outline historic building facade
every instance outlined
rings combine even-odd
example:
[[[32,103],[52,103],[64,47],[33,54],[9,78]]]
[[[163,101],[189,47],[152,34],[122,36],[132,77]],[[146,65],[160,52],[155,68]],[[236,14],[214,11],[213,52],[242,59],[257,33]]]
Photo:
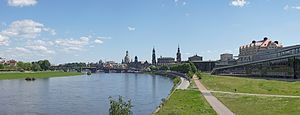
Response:
[[[282,45],[280,45],[275,41],[275,45],[268,47],[273,47],[269,49],[262,50],[252,55],[252,60],[248,62],[240,63],[232,65],[221,67],[213,68],[215,69],[211,72],[214,74],[237,75],[239,76],[239,75],[251,77],[270,77],[274,78],[295,79],[300,79],[300,45],[295,45],[286,47],[282,47]]]
[[[203,61],[203,57],[202,56],[198,56],[197,54],[193,56],[188,58],[188,61],[194,62],[195,61],[199,61],[197,62],[202,61]]]
[[[175,63],[175,58],[169,57],[161,57],[156,60],[158,60],[157,65],[170,65]]]
[[[232,65],[237,64],[237,60],[233,58],[233,54],[227,53],[222,54],[220,56],[220,60],[217,61],[216,66],[216,67],[220,67]]]
[[[265,51],[267,50],[278,49],[283,47],[278,41],[274,41],[274,42],[269,39],[270,38],[265,37],[264,39],[259,41],[255,41],[255,40],[253,41],[249,44],[242,46],[240,46],[239,51],[238,59],[238,63],[244,63],[254,61],[254,55],[255,55],[259,52]]]

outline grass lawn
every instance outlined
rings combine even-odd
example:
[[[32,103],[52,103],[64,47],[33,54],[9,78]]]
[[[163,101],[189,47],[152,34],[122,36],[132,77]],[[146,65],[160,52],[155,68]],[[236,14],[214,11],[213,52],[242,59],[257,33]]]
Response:
[[[7,79],[19,79],[23,78],[21,79],[28,77],[43,78],[58,77],[66,76],[70,76],[81,75],[81,73],[73,72],[41,72],[25,73],[20,73],[22,72],[18,73],[19,72],[11,73],[1,73],[0,71],[0,80]]]
[[[299,115],[300,111],[300,99],[298,98],[288,98],[268,97],[246,96],[225,94],[215,93],[213,94],[228,107],[230,108],[230,110],[239,115]]]
[[[237,92],[244,93],[266,94],[285,95],[291,95],[300,96],[300,82],[289,82],[285,81],[267,80],[259,79],[243,78],[235,77],[219,76],[211,75],[203,73],[202,76],[201,82],[210,90],[221,91],[234,92],[234,89],[237,89]]]
[[[158,115],[203,115],[216,115],[215,111],[210,106],[202,96],[199,91],[191,90],[179,90],[177,89],[169,99],[159,111],[157,114]]]
[[[192,90],[199,91],[193,79],[192,81],[191,79],[190,84],[188,88],[188,90]]]

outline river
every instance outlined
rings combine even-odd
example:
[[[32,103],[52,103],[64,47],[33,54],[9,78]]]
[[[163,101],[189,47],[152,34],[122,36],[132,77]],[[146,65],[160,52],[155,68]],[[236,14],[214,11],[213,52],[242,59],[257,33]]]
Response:
[[[59,77],[43,79],[38,79],[34,81],[25,81],[24,79],[8,80],[0,80],[0,115],[14,115],[18,114],[25,115],[88,115],[107,115],[109,108],[109,101],[108,97],[111,96],[116,99],[117,99],[119,95],[124,96],[126,100],[131,99],[133,107],[132,110],[134,115],[141,115],[150,114],[160,103],[162,98],[166,98],[170,92],[173,85],[172,79],[156,75],[123,73],[97,73],[90,76],[85,75],[69,77]]]

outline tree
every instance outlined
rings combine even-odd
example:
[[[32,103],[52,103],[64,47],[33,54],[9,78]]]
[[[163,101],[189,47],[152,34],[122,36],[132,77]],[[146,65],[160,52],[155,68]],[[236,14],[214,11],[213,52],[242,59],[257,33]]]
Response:
[[[192,68],[190,64],[188,63],[183,63],[185,64],[180,64],[172,66],[170,69],[170,70],[179,72],[183,73],[187,73],[192,70]]]
[[[32,70],[35,71],[41,71],[42,70],[40,66],[37,62],[33,62],[32,65]]]
[[[131,109],[133,106],[131,104],[131,100],[128,100],[127,102],[123,100],[123,99],[120,95],[119,98],[117,101],[115,100],[111,97],[109,97],[110,101],[109,115],[131,115],[132,113]]]
[[[24,62],[20,61],[18,62],[17,63],[17,68],[20,69],[24,70]]]
[[[0,64],[0,69],[4,69],[4,64]]]
[[[160,67],[159,70],[169,70],[169,67],[166,65],[164,65]]]
[[[50,66],[51,66],[50,62],[47,60],[39,60],[38,63],[42,70],[49,70]]]
[[[29,71],[32,69],[32,64],[30,62],[26,62],[25,64],[24,62],[24,68],[22,69]]]
[[[193,64],[195,63],[190,62],[189,63],[191,66],[191,71],[194,73],[198,72],[197,71],[197,69],[195,65]]]
[[[150,71],[155,71],[159,69],[155,66],[153,65],[152,64],[149,68],[152,70]]]

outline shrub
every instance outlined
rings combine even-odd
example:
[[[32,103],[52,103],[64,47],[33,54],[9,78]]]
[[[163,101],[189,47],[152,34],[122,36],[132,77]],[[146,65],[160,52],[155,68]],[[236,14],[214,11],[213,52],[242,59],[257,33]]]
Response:
[[[132,113],[131,109],[133,106],[131,104],[131,100],[129,100],[126,102],[123,100],[122,95],[121,97],[120,95],[118,100],[115,100],[111,97],[109,97],[110,101],[109,115],[131,115]]]
[[[194,73],[196,73],[198,71],[195,65],[193,64],[195,63],[190,62],[189,63],[191,67],[191,71]]]
[[[175,71],[182,73],[187,73],[192,70],[192,68],[190,64],[189,63],[185,63],[183,64],[173,65],[170,69],[170,70]]]
[[[170,68],[168,66],[164,65],[160,67],[159,70],[170,70]]]
[[[191,71],[189,71],[187,75],[189,78],[193,78],[194,73]]]
[[[199,80],[200,78],[201,80],[201,76],[202,76],[200,71],[197,71],[196,74]]]

